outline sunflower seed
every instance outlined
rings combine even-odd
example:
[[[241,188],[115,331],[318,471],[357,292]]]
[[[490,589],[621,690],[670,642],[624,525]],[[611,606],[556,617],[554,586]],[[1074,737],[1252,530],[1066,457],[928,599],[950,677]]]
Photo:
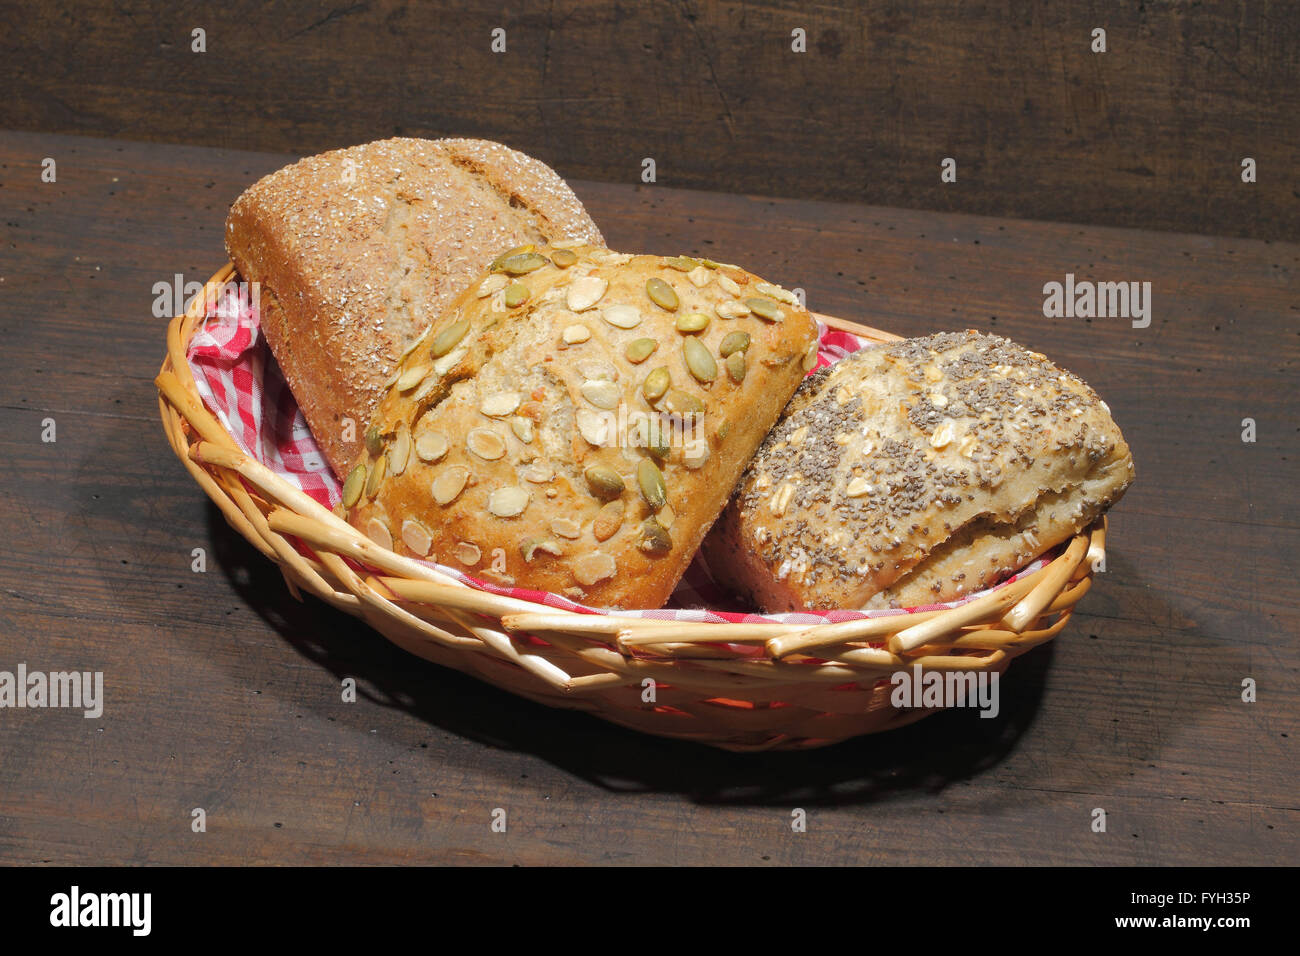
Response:
[[[399,392],[406,392],[418,385],[430,372],[430,365],[419,364],[408,368],[397,378],[396,387]]]
[[[578,258],[574,252],[566,248],[561,248],[555,250],[551,255],[551,260],[558,268],[567,268],[575,264]]]
[[[861,477],[854,477],[848,484],[846,488],[846,496],[852,498],[864,496],[872,491],[872,485],[865,479]]]
[[[391,533],[385,523],[379,517],[371,517],[366,524],[365,533],[370,540],[386,550],[392,550],[393,544]]]
[[[804,372],[809,372],[816,366],[819,355],[819,343],[814,340],[804,352],[801,362],[801,367]]]
[[[660,555],[668,553],[672,547],[672,540],[668,531],[654,516],[650,516],[642,523],[637,544],[638,549],[652,555]]]
[[[587,341],[591,338],[591,333],[589,328],[583,324],[575,323],[564,328],[562,335],[562,340],[567,344],[571,345],[580,344]]]
[[[638,364],[644,361],[657,350],[659,344],[654,338],[639,338],[626,345],[625,356],[630,363]]]
[[[349,473],[344,483],[342,491],[342,502],[345,508],[351,508],[357,503],[366,484],[367,470],[365,463],[358,463]]]
[[[506,307],[512,309],[524,304],[528,299],[530,295],[530,291],[528,287],[522,283],[516,282],[507,287],[504,294],[504,303]]]
[[[747,333],[740,331],[734,331],[727,334],[722,340],[719,347],[719,355],[726,358],[737,352],[742,352],[749,348],[751,340]]]
[[[611,555],[598,551],[593,551],[578,558],[570,563],[575,578],[584,586],[590,586],[614,576],[617,571],[617,562]]]
[[[431,547],[432,539],[427,529],[418,521],[408,518],[403,523],[401,527],[401,537],[404,544],[414,553],[422,557],[427,556]]]
[[[719,286],[729,295],[734,297],[739,296],[741,290],[737,282],[726,275],[719,273],[716,280]]]
[[[551,519],[550,526],[553,533],[561,537],[572,539],[576,539],[580,537],[581,533],[581,526],[575,521],[568,518],[559,517]]]
[[[610,325],[624,329],[633,329],[642,322],[642,315],[635,307],[625,304],[616,304],[604,308],[601,312],[602,318]]]
[[[449,370],[453,368],[467,355],[468,351],[466,347],[462,346],[457,348],[438,359],[434,363],[433,370],[439,376],[445,375]]]
[[[440,505],[447,505],[454,501],[462,492],[469,478],[469,470],[463,465],[451,465],[443,469],[431,484],[431,491],[433,499]]]
[[[592,530],[597,541],[603,542],[614,536],[623,524],[625,516],[625,505],[620,501],[610,501],[601,508],[593,522]]]
[[[436,462],[446,454],[449,446],[447,438],[443,433],[427,428],[420,431],[415,440],[415,452],[422,461],[429,462]]]
[[[749,308],[739,301],[732,299],[718,303],[715,307],[715,311],[722,319],[733,319],[745,317],[750,314]]]
[[[495,490],[490,494],[488,502],[488,511],[495,516],[505,518],[514,517],[522,513],[528,504],[530,496],[527,490],[518,486],[508,486]]]
[[[594,276],[585,276],[574,280],[568,289],[566,296],[566,304],[569,310],[576,312],[581,312],[594,306],[604,295],[608,287],[608,281],[602,277]]]
[[[510,420],[510,426],[512,431],[519,440],[526,444],[531,443],[533,439],[533,424],[531,419],[521,416],[513,416]]]
[[[687,273],[687,278],[696,288],[702,288],[710,282],[713,274],[707,267],[700,265]]]
[[[707,462],[710,456],[710,451],[707,440],[701,436],[685,445],[683,451],[683,463],[688,469],[697,470]]]
[[[679,306],[679,301],[677,295],[671,286],[661,278],[653,277],[647,280],[645,288],[648,296],[655,304],[669,311],[675,311]]]
[[[575,423],[582,437],[590,444],[598,447],[604,445],[608,437],[609,426],[606,416],[600,414],[584,408],[579,408],[575,414]]]
[[[614,382],[606,380],[586,380],[580,387],[580,391],[584,398],[598,408],[609,410],[617,407],[621,398],[621,389]]]
[[[549,482],[554,476],[553,472],[549,467],[542,463],[533,463],[526,468],[521,472],[521,476],[526,480],[533,483],[541,484]]]
[[[468,317],[462,317],[442,330],[434,337],[431,349],[432,357],[440,358],[448,354],[465,336],[468,331],[470,323]]]
[[[388,472],[394,476],[400,476],[405,470],[409,461],[411,449],[411,435],[409,427],[404,421],[397,425],[394,438],[388,448]]]
[[[497,460],[504,456],[506,449],[506,442],[500,435],[490,429],[480,428],[471,430],[466,437],[466,448],[477,456],[486,460]]]
[[[498,273],[490,275],[481,282],[479,286],[476,294],[478,298],[484,298],[504,289],[510,280],[504,275]]]
[[[784,482],[778,489],[772,497],[770,507],[773,514],[778,517],[783,516],[789,504],[795,489],[794,485],[788,482]]]
[[[493,263],[492,271],[499,271],[514,276],[528,274],[549,263],[548,259],[534,252],[523,252],[513,255],[509,255],[500,259]]]
[[[387,461],[386,456],[381,455],[375,461],[371,468],[366,485],[366,498],[373,498],[376,494],[386,474]]]
[[[667,367],[660,366],[652,370],[647,376],[642,385],[642,391],[647,401],[652,404],[662,398],[668,390],[671,383],[671,373]]]
[[[553,540],[534,538],[523,543],[520,548],[521,554],[525,561],[531,563],[538,552],[558,556],[563,556],[563,551],[559,543]]]
[[[706,347],[696,338],[691,337],[683,340],[683,358],[688,369],[697,380],[703,383],[711,382],[717,377],[717,366],[713,357]]]
[[[955,425],[950,419],[935,429],[930,438],[929,442],[931,446],[937,449],[941,449],[947,446],[952,441],[955,436]]]
[[[576,369],[586,380],[602,380],[612,382],[616,381],[618,377],[618,370],[612,363],[602,360],[586,360],[576,363]]]
[[[725,363],[728,374],[732,381],[738,384],[742,383],[745,378],[746,370],[745,353],[738,351],[728,356]]]
[[[594,465],[584,470],[584,476],[593,495],[599,498],[606,500],[619,497],[625,489],[625,484],[621,476],[614,470],[604,466]]]
[[[784,318],[784,312],[770,299],[762,297],[749,297],[744,300],[744,304],[752,313],[769,322],[781,322]]]
[[[787,304],[797,306],[798,300],[794,294],[778,286],[765,282],[760,281],[755,283],[755,289],[760,293]]]
[[[477,565],[481,559],[481,551],[475,544],[468,542],[459,542],[456,547],[455,551],[455,555],[458,561],[464,565],[470,567]]]
[[[657,510],[663,507],[667,500],[666,489],[663,476],[658,467],[649,458],[644,458],[638,463],[637,472],[638,484],[642,497],[652,510]]]
[[[484,398],[480,404],[480,410],[486,417],[503,417],[511,414],[517,410],[521,402],[521,397],[518,392],[510,391],[494,393]]]
[[[677,331],[687,334],[693,334],[701,332],[707,329],[711,321],[707,314],[697,312],[680,315],[677,319],[675,324]]]

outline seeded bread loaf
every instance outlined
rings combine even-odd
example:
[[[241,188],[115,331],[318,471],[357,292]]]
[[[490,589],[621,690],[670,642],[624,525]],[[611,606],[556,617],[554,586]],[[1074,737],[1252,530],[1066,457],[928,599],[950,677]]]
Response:
[[[1129,449],[1103,402],[1082,380],[1007,339],[969,331],[909,340],[858,352],[807,378],[745,472],[735,496],[704,546],[711,570],[726,583],[768,611],[907,606],[950,600],[987,586],[1082,529],[1121,496],[1135,475]]]
[[[605,607],[659,607],[666,601],[760,442],[816,358],[817,325],[791,294],[738,268],[684,257],[633,256],[570,243],[557,248],[509,250],[439,318],[408,356],[366,435],[366,447],[347,476],[341,513],[370,538],[403,554],[439,561],[491,582],[565,594],[578,601]]]
[[[405,350],[503,247],[570,237],[601,244],[600,233],[568,186],[545,164],[496,143],[467,139],[425,140],[400,137],[312,156],[263,178],[236,200],[226,222],[226,248],[244,281],[257,282],[262,331],[331,466],[341,476],[359,448],[359,441]]]

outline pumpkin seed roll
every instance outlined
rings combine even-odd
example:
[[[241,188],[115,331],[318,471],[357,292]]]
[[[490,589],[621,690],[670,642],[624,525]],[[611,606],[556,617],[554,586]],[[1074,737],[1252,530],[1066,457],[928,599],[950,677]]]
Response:
[[[816,323],[791,293],[737,267],[697,259],[615,253],[596,245],[566,242],[509,249],[440,316],[402,359],[345,482],[343,514],[370,539],[408,555],[437,560],[494,583],[550,591],[602,607],[653,608],[665,603],[750,458],[818,354]]]
[[[1106,406],[1081,379],[1007,339],[968,331],[907,340],[858,352],[808,377],[743,475],[734,499],[704,546],[711,567],[720,579],[767,611],[904,606],[951,600],[987,586],[1088,526],[1122,495],[1135,476],[1129,449]]]
[[[570,238],[599,243],[602,236],[568,186],[545,164],[497,143],[468,139],[427,140],[398,137],[309,157],[265,177],[242,194],[232,206],[226,224],[226,247],[243,280],[258,283],[261,328],[317,441],[337,475],[344,475],[402,353],[486,266],[503,246]]]

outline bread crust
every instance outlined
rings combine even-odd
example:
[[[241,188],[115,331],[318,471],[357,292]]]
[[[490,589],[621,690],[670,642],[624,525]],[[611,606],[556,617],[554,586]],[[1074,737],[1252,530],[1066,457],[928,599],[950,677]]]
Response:
[[[340,475],[357,452],[359,441],[404,351],[503,247],[570,238],[601,244],[600,233],[568,186],[545,164],[499,144],[473,139],[430,140],[395,138],[311,156],[265,177],[237,198],[226,221],[225,245],[243,280],[258,283],[262,331],[331,467]]]
[[[592,246],[515,253],[536,268],[514,277],[500,270],[477,280],[432,327],[401,367],[399,380],[381,403],[369,447],[358,456],[345,516],[360,530],[401,553],[436,560],[491,582],[556,593],[602,607],[652,608],[664,605],[749,459],[816,357],[817,325],[790,293],[738,268],[677,257],[631,256]],[[660,396],[653,383],[666,374],[670,382]],[[744,302],[776,319],[763,319]],[[661,479],[663,502],[654,500]]]
[[[735,496],[704,547],[710,566],[725,583],[767,611],[904,606],[950,600],[988,585],[1089,525],[1122,495],[1135,476],[1129,449],[1103,401],[1080,379],[1009,340],[968,330],[902,341],[853,354],[805,381],[743,475]]]

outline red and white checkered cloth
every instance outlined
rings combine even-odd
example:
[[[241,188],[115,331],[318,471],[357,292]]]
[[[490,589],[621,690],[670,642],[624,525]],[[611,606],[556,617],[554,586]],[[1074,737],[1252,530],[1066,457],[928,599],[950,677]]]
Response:
[[[204,323],[190,341],[187,357],[202,399],[242,450],[326,507],[332,508],[341,498],[341,484],[331,471],[261,333],[255,306],[231,284],[209,305]],[[775,622],[801,624],[830,623],[953,607],[974,599],[987,591],[953,602],[900,610],[862,611],[851,610],[763,615],[744,613],[733,597],[716,583],[702,556],[697,555],[663,610],[611,611],[583,606],[555,593],[503,587],[476,579],[453,567],[427,562],[449,576],[485,591],[574,612],[704,622]],[[862,348],[866,344],[853,335],[821,326],[818,369]],[[1018,571],[998,587],[1041,568],[1051,557],[1050,553]]]

